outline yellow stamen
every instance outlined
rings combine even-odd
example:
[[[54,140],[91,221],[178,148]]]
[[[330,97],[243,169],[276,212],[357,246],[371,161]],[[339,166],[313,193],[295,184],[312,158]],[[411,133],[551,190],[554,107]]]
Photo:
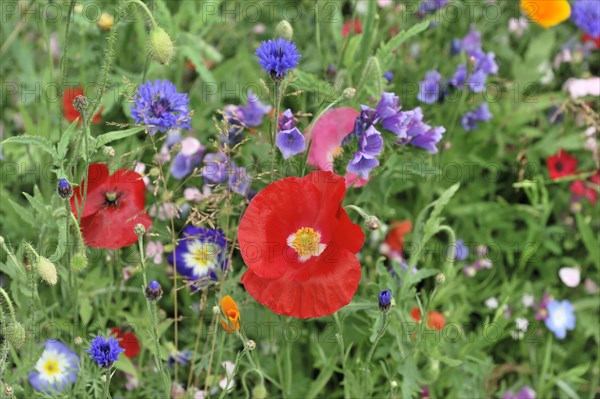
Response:
[[[50,360],[47,360],[43,367],[45,371],[46,371],[48,375],[52,375],[58,373],[59,369],[58,362],[52,359],[48,359]]]
[[[313,229],[309,227],[304,227],[297,230],[296,233],[291,235],[288,239],[288,243],[298,254],[302,258],[308,258],[311,256],[318,256],[322,250],[320,246],[321,235]]]

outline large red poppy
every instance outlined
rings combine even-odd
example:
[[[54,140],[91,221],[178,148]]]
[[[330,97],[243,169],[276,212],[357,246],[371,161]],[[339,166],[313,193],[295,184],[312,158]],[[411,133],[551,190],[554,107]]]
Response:
[[[74,121],[80,117],[79,111],[76,110],[73,105],[73,101],[77,96],[84,95],[84,91],[82,87],[66,88],[63,93],[63,113],[65,118],[70,122]],[[100,109],[99,112],[94,115],[91,122],[95,124],[100,122],[101,118],[102,109]],[[81,118],[78,122],[81,123]]]
[[[553,156],[547,158],[547,165],[551,179],[557,179],[563,177],[569,176],[575,173],[578,163],[577,159],[572,156],[567,152],[561,149]]]
[[[242,256],[249,269],[241,278],[246,290],[258,301],[278,314],[302,318],[318,317],[332,314],[350,302],[357,289],[361,274],[360,264],[355,254],[359,252],[364,242],[364,235],[361,227],[352,222],[341,205],[346,192],[343,178],[331,172],[315,171],[303,178],[289,177],[273,183],[260,192],[250,203],[240,223],[238,236]]]
[[[139,342],[135,334],[127,329],[122,330],[117,327],[113,327],[111,330],[111,335],[115,336],[115,338],[119,340],[119,346],[125,350],[124,354],[129,358],[132,358],[138,355],[140,351],[140,347]]]
[[[101,163],[90,164],[88,172],[89,183],[85,205],[81,217],[81,229],[86,245],[98,248],[120,248],[136,243],[138,238],[133,228],[139,223],[143,225],[148,229],[152,223],[150,218],[145,211],[145,186],[142,176],[135,172],[127,169],[119,169],[111,176],[106,165]],[[71,210],[77,217],[77,208],[82,202],[82,195],[85,185],[85,179],[79,187],[74,188],[74,194],[71,198]]]

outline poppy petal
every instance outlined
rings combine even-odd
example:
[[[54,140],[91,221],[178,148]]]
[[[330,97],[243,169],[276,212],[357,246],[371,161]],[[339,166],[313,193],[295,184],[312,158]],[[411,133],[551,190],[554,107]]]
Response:
[[[105,202],[104,192],[108,189],[107,185],[109,181],[109,171],[107,166],[102,163],[93,163],[88,170],[88,186],[85,205],[81,217],[84,218],[100,210]],[[85,178],[79,187],[75,187],[70,201],[72,213],[77,217],[77,206],[81,206],[83,194],[85,189]]]
[[[94,214],[82,219],[80,227],[83,235],[85,244],[92,247],[109,249],[120,248],[134,244],[138,241],[138,237],[134,231],[134,227],[139,223],[143,225],[147,230],[152,224],[150,217],[142,210],[130,216],[126,215],[118,209],[110,209],[104,208]]]

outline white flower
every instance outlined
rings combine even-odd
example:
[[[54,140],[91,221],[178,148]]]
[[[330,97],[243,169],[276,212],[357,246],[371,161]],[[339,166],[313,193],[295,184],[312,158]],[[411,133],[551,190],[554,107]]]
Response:
[[[573,288],[578,286],[580,282],[581,276],[580,269],[573,267],[564,267],[559,270],[559,276],[562,282],[569,287]]]
[[[497,309],[499,305],[498,300],[494,297],[489,297],[484,303],[487,308],[492,309]]]
[[[235,386],[235,380],[233,379],[233,375],[235,367],[234,363],[230,361],[225,361],[221,363],[225,369],[226,373],[226,377],[219,381],[219,385],[222,390],[227,389],[227,392],[231,392]]]
[[[528,328],[529,322],[527,319],[518,317],[520,318],[516,318],[515,323],[517,329],[522,331],[525,332],[526,332]]]
[[[524,294],[522,298],[522,304],[526,307],[531,307],[534,305],[535,301],[535,299],[533,295],[529,294]]]
[[[578,98],[588,96],[600,96],[600,77],[589,77],[591,78],[583,79],[569,78],[563,86],[563,90],[567,90],[572,98]]]

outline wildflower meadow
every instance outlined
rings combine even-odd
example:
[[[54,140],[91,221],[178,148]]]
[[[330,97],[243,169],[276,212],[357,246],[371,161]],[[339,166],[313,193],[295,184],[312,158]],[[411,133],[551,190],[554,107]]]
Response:
[[[600,399],[600,223],[598,199],[600,188],[600,0],[1,0],[0,5],[0,398],[249,398]]]

